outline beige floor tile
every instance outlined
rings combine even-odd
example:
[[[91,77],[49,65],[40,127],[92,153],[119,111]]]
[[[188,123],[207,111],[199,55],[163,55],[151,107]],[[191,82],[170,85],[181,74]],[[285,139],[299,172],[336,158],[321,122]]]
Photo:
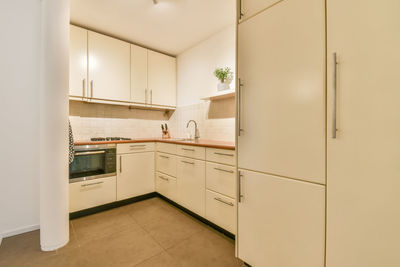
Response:
[[[155,256],[138,264],[139,265],[135,265],[135,267],[178,267],[180,266],[178,262],[166,252],[162,252],[162,253]]]
[[[29,267],[84,267],[88,266],[88,262],[87,260],[81,252],[79,247],[77,247],[72,249],[66,250],[61,253],[57,253],[56,255],[51,256],[44,259],[37,259],[24,266]]]

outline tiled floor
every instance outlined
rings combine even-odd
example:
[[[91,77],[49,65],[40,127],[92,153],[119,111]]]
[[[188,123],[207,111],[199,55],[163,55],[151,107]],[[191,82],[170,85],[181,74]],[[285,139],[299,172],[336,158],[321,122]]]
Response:
[[[243,266],[242,262],[234,257],[234,241],[224,236],[159,198],[153,198],[144,201],[78,219],[72,220],[70,224],[70,243],[65,247],[53,252],[41,252],[39,244],[39,230],[4,239],[0,249],[0,266],[100,266],[173,267],[177,266],[204,267],[219,266],[228,267]]]

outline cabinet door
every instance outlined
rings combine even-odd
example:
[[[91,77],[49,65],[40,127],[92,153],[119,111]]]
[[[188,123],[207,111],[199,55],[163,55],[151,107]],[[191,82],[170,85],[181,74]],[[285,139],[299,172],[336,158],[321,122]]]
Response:
[[[241,2],[240,3],[241,12],[242,16],[241,15],[241,20],[247,19],[252,16],[261,11],[271,6],[276,3],[282,1],[280,0],[237,0]]]
[[[241,192],[243,196],[238,205],[238,248],[239,258],[252,266],[297,267],[324,267],[325,205],[325,186],[319,185],[248,171],[241,171],[242,176],[241,183]]]
[[[174,201],[177,201],[177,182],[176,178],[157,172],[156,175],[156,191],[162,195]]]
[[[144,48],[135,45],[131,45],[131,101],[138,103],[147,103],[148,98],[147,81],[147,56],[148,50]]]
[[[328,190],[327,197],[328,218],[327,239],[327,267],[373,267],[380,266],[391,267],[400,266],[399,242],[400,238],[400,109],[400,77],[399,73],[400,55],[400,4],[399,0],[375,1],[371,0],[363,1],[327,0],[328,41],[327,46],[328,131],[327,150],[328,154],[327,171]],[[336,118],[337,137],[333,139],[334,105],[335,100],[334,87],[334,72],[337,67]],[[333,53],[337,53],[337,66],[335,66]]]
[[[118,172],[117,175],[117,200],[121,200],[153,192],[155,191],[154,174],[154,152],[146,152],[142,153],[138,153],[119,155],[117,159]]]
[[[190,158],[177,157],[177,172],[178,194],[178,203],[190,210],[201,216],[205,217],[205,162],[200,160],[188,159]]]
[[[113,38],[89,31],[88,37],[89,69],[89,93],[90,97],[99,99],[123,101],[130,101],[130,44]]]
[[[148,82],[149,96],[150,104],[168,106],[176,106],[176,59],[172,57],[156,52],[152,51],[148,51]]]
[[[70,55],[69,76],[69,94],[72,96],[87,97],[87,59],[88,61],[87,52],[87,30],[71,25],[70,26]]]
[[[324,0],[282,1],[266,11],[239,25],[238,62],[239,76],[243,84],[240,91],[241,108],[240,125],[243,130],[238,139],[238,156],[239,168],[254,170],[304,180],[320,183],[325,183],[325,115],[324,60],[325,51],[324,6]]]

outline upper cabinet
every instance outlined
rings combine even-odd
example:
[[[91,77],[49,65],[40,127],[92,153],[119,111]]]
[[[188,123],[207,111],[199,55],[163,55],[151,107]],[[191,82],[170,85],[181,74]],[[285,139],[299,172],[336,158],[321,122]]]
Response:
[[[275,4],[276,3],[282,1],[280,0],[239,0],[239,6],[240,12],[238,12],[239,14],[239,21],[244,20],[269,7]]]
[[[130,101],[130,44],[104,35],[89,31],[88,38],[89,68],[89,89],[90,97],[99,99],[123,101]]]
[[[156,52],[148,50],[148,84],[149,96],[150,104],[156,105],[169,106],[176,106],[176,58],[172,57]]]
[[[140,47],[135,45],[131,45],[131,101],[137,103],[147,103],[149,98],[148,88],[147,83],[148,79],[147,70],[148,66],[147,61],[148,49]]]
[[[71,25],[70,30],[70,65],[69,72],[70,70],[69,89],[69,95],[77,97],[86,97],[88,92],[87,91],[87,30]]]

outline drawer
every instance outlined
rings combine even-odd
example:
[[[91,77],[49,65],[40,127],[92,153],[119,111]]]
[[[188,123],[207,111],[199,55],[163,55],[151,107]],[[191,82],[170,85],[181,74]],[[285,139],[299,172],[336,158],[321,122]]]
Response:
[[[171,176],[156,172],[156,191],[160,194],[174,201],[178,200],[177,199],[177,179]]]
[[[236,155],[235,150],[218,149],[212,148],[207,148],[206,151],[206,160],[209,161],[225,164],[235,166],[236,164]]]
[[[206,219],[212,222],[226,230],[236,235],[236,202],[235,200],[212,191],[206,189]]]
[[[157,151],[166,153],[175,154],[176,154],[177,146],[178,145],[174,144],[158,142],[157,145]]]
[[[236,194],[236,168],[232,166],[218,164],[216,163],[206,162],[206,188],[222,194],[230,197],[235,198]]]
[[[73,183],[69,184],[70,203],[69,208],[70,212],[73,212],[97,206],[105,204],[116,201],[116,176],[112,177],[109,177],[91,180]]]
[[[135,153],[138,152],[150,152],[155,150],[155,143],[149,142],[145,142],[147,143],[131,143],[117,144],[117,154]]]
[[[177,167],[177,157],[174,155],[158,152],[157,151],[156,162],[156,170],[163,173],[171,176],[176,177]]]
[[[203,147],[194,146],[182,145],[177,145],[177,154],[180,156],[188,157],[203,160],[205,160],[205,148]]]

